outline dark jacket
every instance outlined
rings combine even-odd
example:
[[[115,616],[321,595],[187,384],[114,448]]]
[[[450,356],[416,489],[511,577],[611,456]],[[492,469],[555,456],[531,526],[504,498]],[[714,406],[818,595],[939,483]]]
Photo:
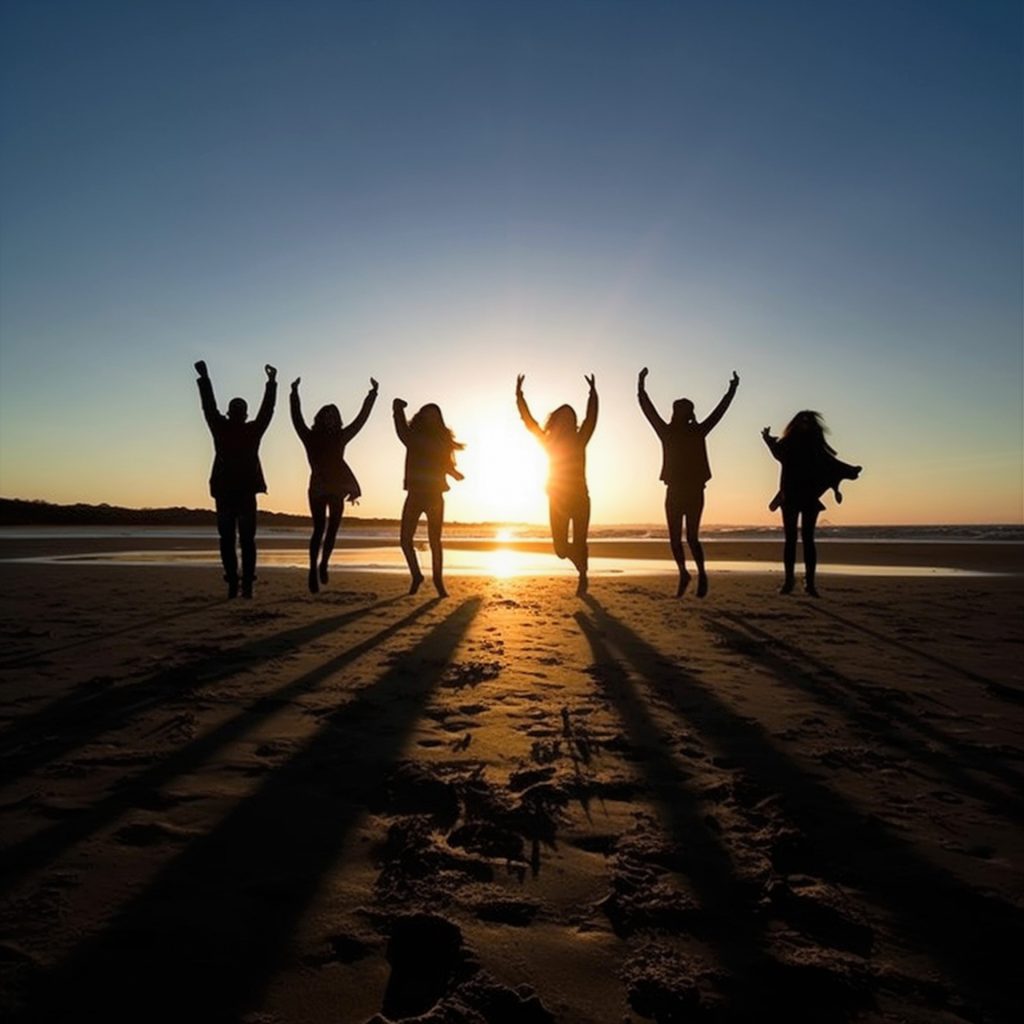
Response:
[[[305,448],[311,471],[309,486],[310,494],[356,499],[362,494],[354,474],[344,458],[346,445],[364,427],[376,400],[377,392],[372,390],[368,393],[356,418],[336,435],[325,435],[310,428],[305,422],[302,414],[300,397],[297,391],[292,391],[290,397],[290,408],[293,425]]]
[[[406,447],[403,486],[406,491],[430,495],[439,495],[450,490],[447,480],[448,474],[460,479],[455,467],[454,450],[449,439],[411,430],[403,408],[393,407],[393,417],[397,436]]]
[[[779,491],[773,499],[770,508],[782,507],[799,511],[810,510],[822,511],[825,507],[819,499],[827,490],[835,488],[844,480],[856,480],[861,471],[860,467],[843,462],[819,441],[804,434],[797,433],[781,439],[766,435],[765,441],[772,454],[781,464]]]
[[[731,403],[736,393],[736,386],[731,384],[729,389],[709,416],[703,422],[675,423],[663,421],[643,387],[638,392],[638,400],[644,414],[662,442],[663,458],[660,479],[670,487],[691,490],[701,490],[712,476],[706,446],[706,436],[719,422]]]
[[[261,406],[254,420],[239,423],[230,420],[218,411],[211,381],[208,377],[200,377],[197,381],[204,415],[214,441],[215,455],[210,478],[210,495],[215,498],[233,498],[259,493],[265,493],[267,489],[258,454],[260,442],[271,420],[275,405],[277,386],[276,381],[267,381]]]

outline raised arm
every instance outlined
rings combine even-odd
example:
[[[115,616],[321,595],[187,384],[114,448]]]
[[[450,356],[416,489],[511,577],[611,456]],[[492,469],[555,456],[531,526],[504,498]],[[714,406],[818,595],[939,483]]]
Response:
[[[360,411],[352,422],[342,430],[342,441],[346,444],[359,433],[367,421],[377,398],[379,385],[377,381],[370,377],[371,387],[364,400]]]
[[[260,408],[254,421],[261,435],[265,432],[270,423],[275,408],[277,389],[276,368],[266,363],[265,368],[267,380]]]
[[[290,398],[290,408],[291,418],[295,431],[304,443],[308,440],[311,432],[304,420],[301,408],[301,401],[299,393],[299,386],[301,378],[297,378],[291,383]]]
[[[712,412],[700,425],[701,432],[706,435],[715,427],[724,415],[734,398],[739,382],[738,374],[734,371],[730,380],[727,392]]]
[[[764,427],[761,433],[762,438],[774,457],[781,462],[780,442],[778,438],[774,437],[771,433],[769,427]]]
[[[530,412],[522,390],[522,386],[524,379],[524,375],[518,375],[516,385],[516,396],[517,408],[525,426],[532,433],[540,440],[544,441],[544,432]]]
[[[394,423],[397,435],[404,445],[408,445],[409,437],[409,428],[405,413],[407,403],[399,397],[393,400],[392,408]]]
[[[584,445],[588,443],[596,427],[598,412],[598,397],[595,384],[595,376],[584,376],[589,386],[587,407],[585,417],[579,433]]]
[[[666,423],[657,411],[646,391],[645,382],[648,372],[648,368],[644,367],[638,375],[637,390],[638,400],[642,411],[659,438],[663,437],[667,427]]]
[[[212,383],[208,375],[207,365],[201,359],[194,364],[197,375],[197,384],[200,395],[203,414],[210,430],[214,432],[221,420],[221,417],[217,409]]]

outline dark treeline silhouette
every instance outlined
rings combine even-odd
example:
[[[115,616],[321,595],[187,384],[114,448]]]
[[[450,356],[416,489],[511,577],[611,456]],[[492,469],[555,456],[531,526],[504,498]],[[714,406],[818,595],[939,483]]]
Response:
[[[660,479],[666,484],[665,513],[671,549],[679,571],[677,595],[682,597],[690,582],[682,539],[683,525],[685,519],[686,538],[698,571],[697,597],[707,596],[708,585],[703,548],[698,537],[704,506],[705,488],[712,475],[706,447],[706,437],[722,418],[734,398],[739,382],[738,374],[733,373],[727,392],[709,416],[701,422],[696,419],[693,402],[688,397],[674,400],[671,419],[666,423],[659,414],[647,393],[645,384],[648,370],[645,366],[639,373],[637,387],[640,407],[662,443],[663,457]]]
[[[762,436],[771,453],[781,464],[780,488],[768,507],[773,510],[781,507],[784,531],[784,580],[779,592],[786,594],[792,592],[795,582],[795,564],[798,527],[803,546],[805,569],[805,591],[811,596],[818,597],[816,582],[817,554],[815,539],[815,530],[818,514],[825,508],[820,499],[827,490],[833,490],[837,503],[842,501],[839,485],[843,479],[857,479],[862,469],[836,459],[836,451],[826,442],[824,423],[820,413],[803,409],[788,423],[780,439],[773,436],[768,426],[763,429]]]
[[[399,540],[411,574],[410,595],[417,592],[423,580],[413,543],[414,534],[421,516],[426,515],[432,564],[432,581],[439,596],[447,597],[443,581],[443,555],[441,539],[444,515],[444,493],[449,490],[447,476],[459,481],[465,478],[455,465],[454,452],[464,447],[446,425],[440,407],[432,403],[423,406],[409,422],[406,417],[407,402],[397,397],[393,402],[393,416],[396,433],[406,449],[403,486],[407,493],[402,512]]]
[[[371,387],[355,420],[346,427],[335,404],[323,405],[314,418],[312,427],[307,426],[302,414],[299,387],[301,378],[296,378],[291,385],[290,408],[293,425],[305,448],[311,472],[308,489],[308,499],[313,525],[309,548],[308,588],[316,594],[320,584],[328,582],[328,568],[342,515],[343,503],[346,499],[354,503],[362,493],[355,476],[344,457],[346,445],[359,433],[370,415],[378,394],[378,382],[371,377]]]
[[[557,557],[571,560],[578,572],[577,595],[586,594],[588,587],[588,535],[591,507],[586,478],[586,448],[596,427],[598,412],[598,397],[593,374],[585,377],[589,390],[586,414],[582,425],[578,425],[575,410],[568,404],[561,405],[549,415],[543,429],[529,411],[522,387],[525,375],[518,375],[515,393],[518,411],[527,429],[540,441],[549,458],[549,472],[547,488],[553,546]]]

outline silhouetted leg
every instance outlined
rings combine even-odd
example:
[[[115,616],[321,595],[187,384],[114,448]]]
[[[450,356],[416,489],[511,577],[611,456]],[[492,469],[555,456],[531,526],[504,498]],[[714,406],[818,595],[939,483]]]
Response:
[[[333,551],[343,512],[343,499],[339,496],[330,496],[327,500],[328,516],[322,554],[319,567],[319,576],[320,582],[326,584],[328,580],[328,567],[330,558]]]
[[[238,596],[238,560],[236,548],[237,512],[236,502],[218,498],[216,502],[216,513],[220,552],[224,573],[224,578],[229,588],[229,597]]]
[[[238,505],[238,526],[242,568],[242,597],[251,597],[256,567],[256,545],[255,541],[257,517],[257,502],[255,493],[240,498]]]
[[[582,596],[587,592],[589,584],[588,575],[588,536],[591,507],[589,495],[585,493],[577,497],[573,504],[572,515],[572,533],[573,539],[570,551],[570,557],[577,569],[579,575],[578,580],[577,595]]]
[[[427,505],[426,510],[429,543],[431,552],[432,566],[432,580],[439,597],[448,597],[448,595],[443,583],[443,558],[442,535],[444,512],[444,501],[443,496],[439,495]]]
[[[814,597],[819,596],[816,587],[816,576],[817,558],[815,538],[815,527],[819,512],[816,508],[803,511],[801,518],[801,532],[805,569],[805,592]]]
[[[682,541],[683,519],[683,505],[680,495],[670,487],[666,492],[665,507],[666,521],[671,552],[678,568],[679,578],[676,596],[681,598],[689,584],[691,578],[686,568],[685,548]]]
[[[412,578],[409,594],[415,594],[418,590],[423,581],[423,575],[419,567],[413,542],[416,526],[422,510],[421,504],[412,494],[408,494],[403,506],[400,530],[400,544]]]
[[[799,513],[796,509],[783,507],[784,547],[783,559],[784,563],[784,581],[780,589],[780,593],[787,594],[792,591],[795,580],[795,563],[798,526],[797,522]]]
[[[708,591],[708,578],[706,572],[703,548],[699,538],[699,533],[705,498],[703,488],[700,493],[690,500],[685,511],[686,525],[686,537],[698,571],[698,578],[697,597],[701,598],[705,597]]]
[[[549,502],[549,515],[553,545],[557,557],[563,559],[570,556],[570,546],[568,538],[570,514],[566,502],[561,499],[551,498]]]
[[[308,494],[309,506],[312,518],[312,532],[309,544],[309,555],[308,588],[311,593],[317,593],[319,589],[317,566],[322,539],[324,534],[327,499],[324,495]]]

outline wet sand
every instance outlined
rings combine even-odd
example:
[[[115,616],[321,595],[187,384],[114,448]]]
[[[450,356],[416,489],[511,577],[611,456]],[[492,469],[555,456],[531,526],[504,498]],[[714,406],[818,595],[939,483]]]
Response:
[[[321,595],[307,595],[300,570],[266,569],[252,601],[225,601],[217,572],[207,568],[0,563],[3,883],[0,1012],[8,1021],[184,1020],[337,1023],[426,1018],[433,1022],[814,1021],[1011,1021],[1019,1010],[1024,788],[1024,577],[915,578],[827,577],[822,600],[778,596],[769,575],[712,572],[711,596],[674,601],[672,576],[597,581],[583,600],[566,578],[449,579],[450,598],[408,597],[401,576],[337,573]],[[25,541],[0,545],[0,557],[72,551]]]

